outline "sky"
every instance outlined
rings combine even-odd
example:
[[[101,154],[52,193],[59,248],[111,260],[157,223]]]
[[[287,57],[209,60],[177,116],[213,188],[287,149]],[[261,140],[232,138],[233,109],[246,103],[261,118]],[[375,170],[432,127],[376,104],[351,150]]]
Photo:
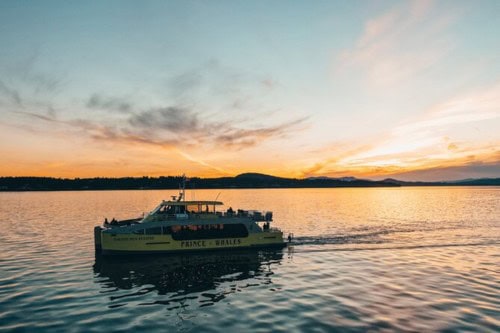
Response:
[[[500,176],[500,1],[425,1],[221,1],[17,1],[3,0],[0,4],[0,176],[103,177],[186,175],[205,177],[233,176],[245,172],[257,172],[286,177],[351,176],[370,179],[447,180]]]

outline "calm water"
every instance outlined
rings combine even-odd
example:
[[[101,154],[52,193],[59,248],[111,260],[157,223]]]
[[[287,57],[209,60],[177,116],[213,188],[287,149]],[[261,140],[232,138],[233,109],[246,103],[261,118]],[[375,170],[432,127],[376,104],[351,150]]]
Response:
[[[214,199],[220,191],[219,199],[235,208],[274,210],[275,226],[295,234],[295,244],[286,250],[266,252],[223,253],[208,255],[137,257],[107,259],[94,257],[92,228],[106,218],[136,217],[176,191],[140,191],[0,193],[0,330],[39,331],[84,331],[153,330],[253,332],[288,331],[318,332],[339,330],[344,331],[500,331],[500,188],[423,188],[356,189],[204,190],[186,194],[188,199]]]

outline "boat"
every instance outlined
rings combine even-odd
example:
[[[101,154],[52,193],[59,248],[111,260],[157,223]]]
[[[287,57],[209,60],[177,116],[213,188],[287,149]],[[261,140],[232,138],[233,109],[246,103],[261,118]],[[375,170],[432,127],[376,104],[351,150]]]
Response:
[[[256,210],[233,210],[231,206],[225,212],[217,209],[224,205],[222,201],[208,201],[204,200],[194,201],[185,201],[185,177],[183,179],[179,196],[171,196],[171,200],[164,200],[149,213],[139,218],[118,221],[114,219],[110,222],[106,219],[102,225],[94,227],[94,237],[96,253],[104,255],[131,254],[180,253],[198,251],[275,248],[282,248],[286,246],[281,229],[269,226],[273,220],[273,213],[269,211],[264,212]]]

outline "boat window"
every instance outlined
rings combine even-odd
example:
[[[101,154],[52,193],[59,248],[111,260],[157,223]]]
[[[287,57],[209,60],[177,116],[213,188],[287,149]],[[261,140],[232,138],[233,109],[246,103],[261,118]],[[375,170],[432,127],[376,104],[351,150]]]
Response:
[[[169,234],[173,233],[172,232],[172,228],[169,226],[164,226],[163,228],[162,226],[163,232],[164,235]]]
[[[185,240],[206,239],[229,238],[248,237],[248,231],[245,225],[241,224],[209,224],[207,225],[200,225],[178,226],[172,226],[172,238],[175,240]]]
[[[190,213],[200,213],[201,211],[201,205],[188,205],[187,207],[187,211]]]
[[[158,212],[158,214],[163,215],[163,214],[167,215],[171,215],[176,213],[176,206],[163,206]]]
[[[139,229],[132,232],[134,234],[144,234],[144,229]]]
[[[144,229],[146,230],[146,234],[151,235],[158,235],[162,234],[162,228],[160,227],[156,227],[152,228]]]

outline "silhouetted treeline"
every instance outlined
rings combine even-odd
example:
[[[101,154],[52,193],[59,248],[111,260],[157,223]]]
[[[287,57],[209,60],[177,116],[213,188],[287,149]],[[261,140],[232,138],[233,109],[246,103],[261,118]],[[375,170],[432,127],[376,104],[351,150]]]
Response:
[[[460,182],[447,183],[443,182],[405,182],[392,179],[377,181],[364,180],[352,178],[348,180],[329,178],[303,179],[283,178],[260,174],[248,173],[233,177],[209,178],[191,178],[186,184],[186,189],[213,189],[236,188],[319,188],[342,187],[374,187],[417,186],[488,185],[500,185],[500,178],[488,179],[467,180]],[[83,190],[117,190],[140,189],[178,189],[182,180],[182,176],[168,176],[166,177],[140,177],[110,178],[79,178],[73,179],[41,177],[0,177],[0,191],[40,191]]]
[[[122,178],[78,178],[74,179],[39,177],[4,177],[0,178],[0,190],[5,191],[35,191],[58,190],[116,190],[139,189],[178,189],[183,177],[177,176],[168,176],[166,177],[140,177],[134,178],[130,177]],[[201,178],[195,177],[186,182],[186,188],[192,189],[249,188],[305,188],[328,187],[357,187],[380,186],[398,186],[400,185],[388,183],[363,180],[357,180],[348,182],[332,179],[302,179],[282,178],[264,175],[254,174],[244,174],[234,177],[208,178]]]

